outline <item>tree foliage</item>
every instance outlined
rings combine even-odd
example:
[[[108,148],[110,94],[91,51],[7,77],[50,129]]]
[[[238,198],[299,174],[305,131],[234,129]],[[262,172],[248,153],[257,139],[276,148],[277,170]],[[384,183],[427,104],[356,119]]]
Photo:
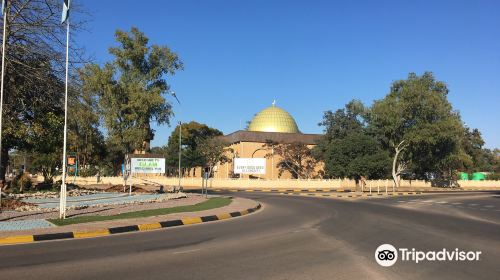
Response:
[[[390,173],[390,158],[387,152],[381,149],[380,145],[373,137],[364,133],[356,132],[348,134],[342,138],[333,140],[326,151],[325,156],[325,172],[329,177],[338,178],[347,178],[358,179],[363,176],[369,179],[375,179],[386,178]]]
[[[218,137],[211,136],[206,138],[199,138],[197,141],[197,150],[203,162],[203,167],[206,167],[208,169],[208,173],[211,177],[215,166],[218,164],[222,164],[231,162],[230,154],[234,151],[230,148],[229,149],[229,144]]]
[[[325,127],[325,137],[327,142],[336,139],[341,139],[345,137],[351,133],[358,133],[363,131],[365,125],[364,116],[366,113],[366,109],[362,102],[358,100],[353,100],[345,105],[345,108],[336,110],[335,112],[329,111],[325,112],[323,118],[322,122],[319,123],[319,125]]]
[[[182,68],[182,63],[176,54],[166,46],[150,45],[149,40],[144,34],[134,27],[128,32],[117,30],[115,36],[118,46],[109,49],[110,54],[114,57],[113,61],[107,63],[102,67],[96,64],[88,64],[79,72],[83,83],[83,91],[92,93],[97,98],[107,136],[108,147],[113,147],[113,153],[119,154],[122,159],[124,154],[129,153],[135,150],[144,151],[149,149],[149,142],[154,138],[154,131],[150,125],[151,121],[160,124],[168,124],[172,113],[172,104],[165,98],[171,94],[166,78]]]
[[[14,0],[6,2],[7,27],[5,31],[6,55],[5,84],[4,91],[2,145],[2,160],[0,170],[0,179],[5,179],[5,167],[8,162],[9,151],[15,150],[48,155],[55,158],[63,150],[57,148],[62,146],[63,104],[63,94],[64,90],[62,79],[64,71],[65,29],[60,23],[60,12],[61,2],[56,0]],[[83,58],[77,46],[72,51],[71,61],[77,63]],[[76,17],[72,24],[72,30],[79,30],[82,25]],[[74,6],[73,13],[77,14],[81,11],[78,4]]]
[[[314,151],[316,157],[322,159],[325,164],[325,173],[328,177],[337,178],[347,178],[358,179],[362,176],[369,178],[383,178],[387,175],[390,161],[387,152],[382,149],[380,145],[372,135],[368,135],[366,131],[366,116],[367,110],[363,104],[357,100],[352,100],[342,109],[337,109],[334,114],[330,111],[325,112],[323,120],[320,124],[325,127],[325,135],[322,137]]]
[[[426,178],[427,174],[432,173],[440,175],[451,169],[455,168],[467,157],[461,149],[460,140],[463,133],[463,127],[458,113],[454,111],[447,99],[448,89],[445,83],[434,79],[433,73],[425,72],[421,77],[411,72],[406,80],[400,80],[393,83],[389,94],[384,98],[374,102],[369,115],[369,128],[371,133],[376,136],[385,149],[390,151],[393,157],[393,178],[397,187],[399,183],[399,177],[404,172],[410,172],[419,178]]]
[[[270,142],[265,144],[265,149],[273,151],[265,156],[268,158],[276,155],[279,159],[276,165],[279,170],[279,178],[285,172],[289,172],[294,179],[311,179],[320,175],[315,172],[318,165],[318,160],[313,156],[312,149],[306,145],[298,142],[290,143],[278,143]]]
[[[80,90],[72,92],[69,105],[68,120],[68,151],[77,155],[79,164],[79,168],[80,174],[93,175],[97,172],[96,166],[101,165],[106,155],[106,149],[104,136],[100,128],[100,118],[98,105],[96,99],[90,93]]]
[[[182,151],[181,149],[182,159],[182,164],[181,168],[189,172],[195,168],[205,166],[205,161],[198,148],[200,141],[218,136],[222,136],[223,132],[192,120],[191,122],[182,124],[181,126],[177,125],[170,136],[167,145],[164,149],[166,157],[166,161],[169,166],[177,166],[178,162],[179,146],[179,134],[181,131]]]

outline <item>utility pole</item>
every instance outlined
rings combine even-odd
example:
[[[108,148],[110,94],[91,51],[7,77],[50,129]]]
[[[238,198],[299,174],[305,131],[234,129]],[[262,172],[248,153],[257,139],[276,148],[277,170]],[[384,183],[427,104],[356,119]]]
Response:
[[[178,173],[179,177],[178,186],[178,191],[181,191],[181,163],[182,145],[182,123],[183,122],[179,121],[179,152],[178,157],[179,155],[178,166]]]
[[[68,100],[68,88],[69,54],[69,43],[70,27],[69,18],[65,18],[67,30],[66,37],[66,63],[65,68],[66,72],[65,79],[65,99],[64,106],[65,110],[64,117],[64,126],[63,149],[63,162],[62,179],[60,195],[60,208],[59,219],[66,219],[66,198],[67,194],[66,177],[67,160],[66,156],[67,144],[67,122]],[[65,5],[69,8],[69,0]]]
[[[0,98],[0,168],[4,168],[6,171],[6,166],[3,166],[1,156],[2,152],[2,126],[3,104],[4,87],[5,65],[6,43],[7,15],[8,12],[7,1],[2,1],[2,5],[3,23],[2,51],[1,72]],[[5,183],[5,180],[0,180],[0,212],[1,210],[1,203],[2,189]]]

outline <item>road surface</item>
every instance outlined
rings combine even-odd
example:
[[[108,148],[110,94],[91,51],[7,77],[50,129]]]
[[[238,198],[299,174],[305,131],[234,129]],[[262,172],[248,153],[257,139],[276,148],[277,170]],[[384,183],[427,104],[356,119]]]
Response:
[[[252,198],[262,203],[264,208],[254,214],[225,221],[153,231],[79,240],[67,240],[0,247],[0,279],[235,279],[498,279],[500,272],[500,193],[450,193],[353,200],[283,195],[264,193],[237,193],[233,195]],[[399,261],[391,267],[383,267],[377,264],[374,256],[376,248],[385,242],[398,247],[425,251],[446,249],[451,250],[481,251],[480,261],[403,262]]]

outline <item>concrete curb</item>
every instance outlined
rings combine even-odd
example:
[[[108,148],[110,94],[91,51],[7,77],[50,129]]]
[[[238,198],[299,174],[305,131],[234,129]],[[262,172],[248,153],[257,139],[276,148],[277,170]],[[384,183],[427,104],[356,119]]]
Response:
[[[218,192],[222,192],[226,191],[233,192],[272,192],[281,193],[285,192],[290,193],[307,193],[326,192],[349,193],[356,192],[349,189],[233,189],[227,188],[229,189],[209,189],[209,191]],[[429,192],[429,193],[442,192],[458,192],[481,191],[500,191],[500,189],[483,188],[479,188],[475,189],[468,188],[466,189],[457,189],[449,190],[451,189],[433,190],[417,189],[409,191],[414,193],[418,192],[419,194]]]
[[[352,192],[352,190],[346,189],[347,190],[341,189],[209,189],[209,191],[220,192],[226,191],[235,192],[279,192],[277,193],[286,192],[336,192],[347,193]]]
[[[148,231],[162,228],[166,228],[179,226],[223,220],[246,215],[255,212],[261,208],[260,202],[256,207],[250,208],[242,211],[198,217],[192,217],[174,220],[170,220],[159,222],[144,224],[125,226],[109,228],[85,232],[66,232],[46,234],[33,235],[15,236],[0,238],[0,245],[27,243],[52,240],[67,239],[78,239],[85,238],[106,236],[123,233],[141,231]]]
[[[290,195],[306,196],[325,197],[347,198],[369,197],[381,197],[396,196],[415,195],[419,195],[423,193],[421,192],[404,192],[390,193],[384,194],[386,193],[360,194],[329,194],[307,193],[301,193],[287,192],[283,192],[279,194]]]

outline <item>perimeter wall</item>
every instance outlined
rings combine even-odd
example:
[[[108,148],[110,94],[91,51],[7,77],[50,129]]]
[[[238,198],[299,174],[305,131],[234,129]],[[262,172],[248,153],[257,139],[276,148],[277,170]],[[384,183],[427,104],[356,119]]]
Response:
[[[327,180],[313,179],[309,180],[293,179],[277,179],[273,180],[259,179],[222,179],[214,178],[209,181],[209,187],[216,188],[247,189],[320,189],[324,188],[345,189],[356,189],[356,182],[352,180],[335,179]],[[127,185],[161,185],[167,188],[179,185],[179,179],[175,177],[154,176],[142,177],[132,177],[127,180]],[[500,181],[488,180],[483,181],[457,181],[461,188],[500,188]],[[385,190],[386,187],[392,190],[393,183],[392,180],[367,180],[365,188],[368,188]],[[97,185],[97,177],[68,177],[66,182],[84,186]],[[432,188],[431,183],[423,180],[401,180],[401,188]],[[181,178],[181,186],[188,188],[201,188],[202,178]],[[125,182],[122,177],[101,177],[99,184],[117,185],[121,185]]]

